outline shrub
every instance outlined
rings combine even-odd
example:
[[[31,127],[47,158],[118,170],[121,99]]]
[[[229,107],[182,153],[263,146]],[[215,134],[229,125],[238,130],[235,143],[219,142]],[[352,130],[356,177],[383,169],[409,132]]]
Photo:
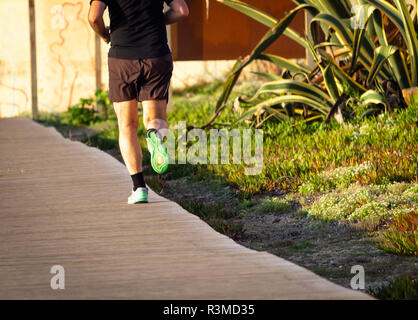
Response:
[[[94,99],[92,98],[87,99],[81,98],[79,103],[69,108],[67,112],[68,118],[68,123],[71,125],[89,125],[101,120],[97,115],[97,111],[90,106],[92,106]],[[90,107],[85,107],[89,105]]]
[[[103,114],[104,119],[108,119],[109,117],[109,112],[111,117],[111,118],[116,119],[116,115],[113,110],[112,105],[112,103],[110,103],[108,95],[108,91],[104,91],[100,89],[96,91],[94,96],[95,102],[97,106],[97,110],[101,110],[102,116]]]

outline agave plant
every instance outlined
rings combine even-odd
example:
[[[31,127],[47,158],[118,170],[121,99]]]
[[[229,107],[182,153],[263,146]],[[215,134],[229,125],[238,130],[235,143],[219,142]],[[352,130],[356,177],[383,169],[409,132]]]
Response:
[[[405,0],[357,0],[354,4],[349,0],[292,0],[297,6],[284,17],[279,20],[253,6],[237,0],[216,0],[241,12],[270,28],[250,54],[246,58],[238,59],[224,84],[223,91],[217,102],[215,114],[204,127],[210,126],[224,108],[232,90],[244,68],[256,59],[269,61],[286,70],[283,76],[259,73],[271,81],[262,85],[252,98],[240,97],[235,103],[235,107],[241,111],[241,115],[233,124],[251,117],[255,117],[257,125],[261,125],[264,119],[274,117],[280,120],[286,119],[295,114],[302,115],[305,122],[324,117],[328,122],[333,115],[343,122],[342,108],[351,98],[349,93],[355,93],[360,96],[359,102],[364,105],[384,105],[386,109],[390,107],[391,102],[384,87],[394,87],[403,103],[399,90],[418,86],[418,58],[417,17],[412,18]],[[282,36],[287,36],[311,52],[315,62],[315,68],[310,68],[279,56],[266,53],[270,45]],[[289,26],[299,11],[307,11],[313,16],[306,35],[299,34]]]

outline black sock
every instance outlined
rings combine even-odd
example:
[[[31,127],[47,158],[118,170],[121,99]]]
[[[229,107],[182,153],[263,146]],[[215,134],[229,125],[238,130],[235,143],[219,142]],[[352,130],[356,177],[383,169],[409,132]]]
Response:
[[[133,184],[133,191],[141,187],[144,188],[146,187],[143,174],[144,173],[140,172],[133,175],[131,175],[131,177]]]
[[[155,132],[157,136],[161,137],[160,136],[160,135],[157,129],[153,128],[151,128],[147,130],[145,136],[148,137],[150,136],[148,135],[152,132]]]

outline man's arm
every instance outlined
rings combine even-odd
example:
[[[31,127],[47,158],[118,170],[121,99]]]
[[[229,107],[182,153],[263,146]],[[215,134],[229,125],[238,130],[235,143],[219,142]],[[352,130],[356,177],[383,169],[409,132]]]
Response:
[[[103,19],[103,14],[106,8],[106,4],[101,1],[95,0],[91,3],[88,15],[88,19],[89,23],[92,28],[106,43],[110,43],[110,36],[109,29],[105,27],[105,25]]]
[[[169,5],[170,9],[166,12],[165,13],[165,22],[168,26],[168,24],[172,24],[178,21],[182,18],[188,16],[189,12],[188,6],[187,5],[184,0],[173,0]]]

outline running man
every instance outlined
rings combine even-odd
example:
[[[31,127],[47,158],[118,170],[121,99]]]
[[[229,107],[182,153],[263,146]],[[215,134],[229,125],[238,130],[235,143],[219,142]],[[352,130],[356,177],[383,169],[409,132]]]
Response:
[[[173,24],[189,14],[188,8],[184,0],[91,0],[88,18],[90,24],[94,31],[107,43],[111,44],[108,56],[109,80],[109,100],[113,103],[118,121],[120,151],[133,182],[133,190],[128,199],[129,204],[148,202],[148,190],[145,184],[142,166],[142,152],[137,134],[138,124],[138,101],[142,103],[143,115],[143,122],[146,129],[146,139],[153,169],[160,174],[167,170],[169,160],[166,150],[162,144],[162,140],[168,127],[166,119],[166,111],[168,99],[168,90],[173,68],[172,56],[167,43],[166,24]],[[104,25],[103,14],[107,6],[109,10],[110,22],[110,29]],[[164,1],[170,7],[168,11],[163,12]]]

